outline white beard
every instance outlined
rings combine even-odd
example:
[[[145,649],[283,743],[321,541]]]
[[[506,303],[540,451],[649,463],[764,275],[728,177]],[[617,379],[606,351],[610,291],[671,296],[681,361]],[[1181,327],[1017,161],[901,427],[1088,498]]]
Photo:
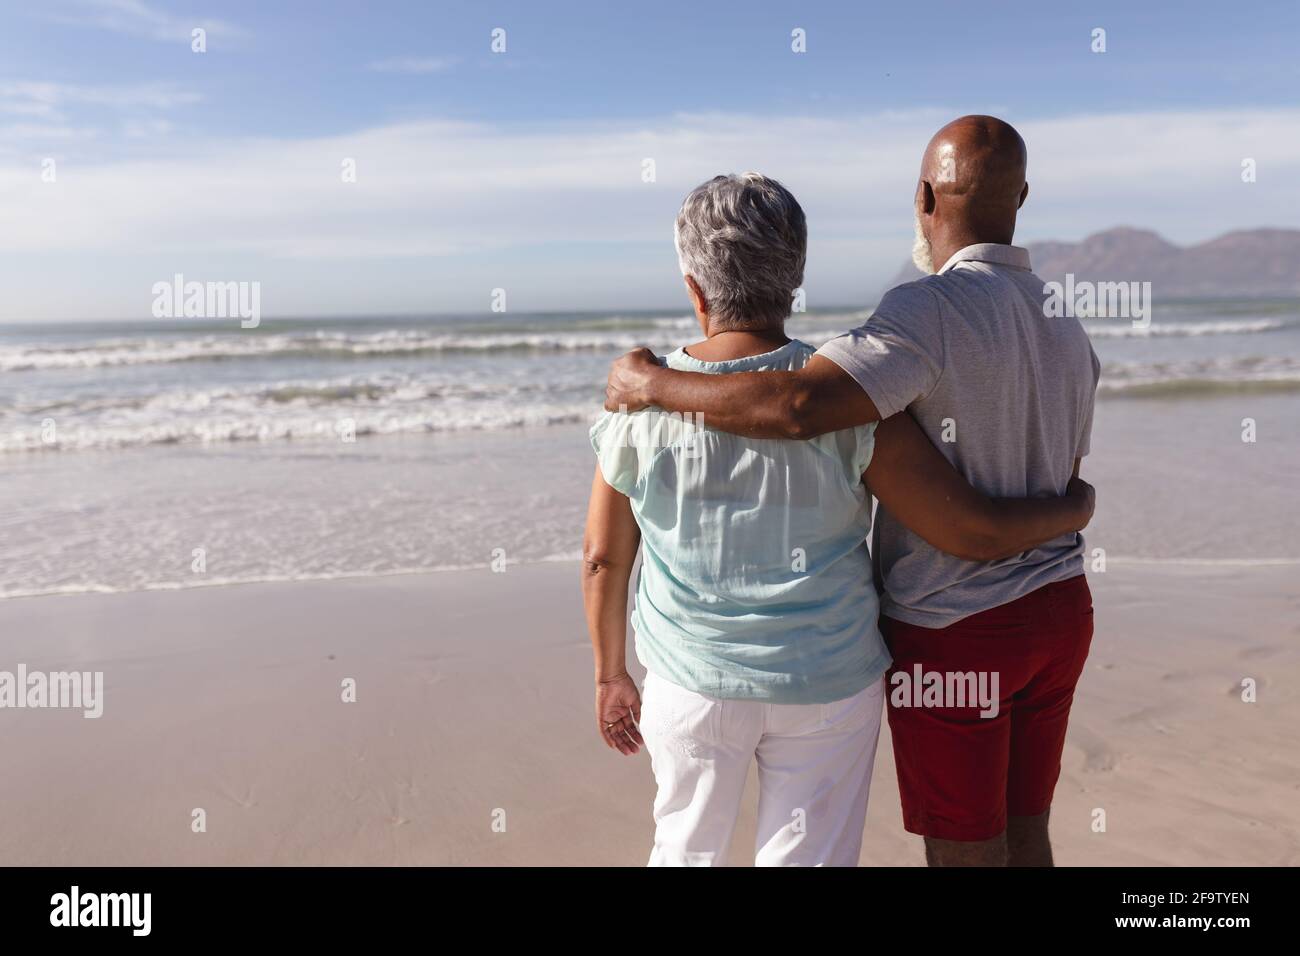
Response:
[[[914,244],[912,250],[912,261],[919,270],[928,275],[935,273],[931,243],[925,237],[922,230],[919,214],[916,213],[914,223]]]

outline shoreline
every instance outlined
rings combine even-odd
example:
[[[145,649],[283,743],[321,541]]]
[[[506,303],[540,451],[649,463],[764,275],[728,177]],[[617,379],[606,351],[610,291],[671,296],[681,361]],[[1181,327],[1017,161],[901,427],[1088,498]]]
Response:
[[[41,598],[123,595],[146,593],[175,592],[214,588],[235,588],[253,585],[272,584],[295,585],[364,579],[428,575],[491,570],[491,561],[439,567],[417,567],[378,571],[365,570],[298,576],[272,576],[207,580],[189,584],[157,583],[135,588],[124,588],[71,586],[27,593],[0,594],[0,602]],[[1239,558],[1155,557],[1116,555],[1106,557],[1109,564],[1174,568],[1263,568],[1300,566],[1300,557]],[[523,568],[579,561],[581,556],[575,553],[505,561],[507,568]]]
[[[123,595],[165,592],[177,592],[214,588],[233,588],[264,584],[309,584],[375,578],[381,578],[491,570],[491,562],[437,567],[417,567],[378,571],[357,571],[298,576],[276,576],[206,580],[189,584],[157,583],[135,588],[124,588],[71,586],[27,593],[0,594],[0,603],[11,600],[28,600],[38,598]],[[539,558],[504,562],[508,568],[551,565],[581,560],[578,554],[558,554]],[[1300,557],[1294,561],[1300,565]]]
[[[6,526],[8,562],[0,585],[0,603],[8,599],[212,587],[246,583],[344,580],[367,576],[415,575],[482,566],[499,550],[515,563],[561,560],[578,550],[593,462],[586,427],[570,424],[509,430],[375,436],[348,443],[265,443],[225,446],[159,446],[122,453],[90,452],[44,457],[4,471],[0,486],[13,516]],[[1087,548],[1123,565],[1290,566],[1300,562],[1289,477],[1300,465],[1300,433],[1295,400],[1227,398],[1138,414],[1099,402],[1092,450],[1082,475],[1099,489],[1098,512],[1084,534]],[[1258,442],[1243,442],[1241,421],[1257,422]],[[195,574],[191,560],[200,548],[206,556],[206,573]]]

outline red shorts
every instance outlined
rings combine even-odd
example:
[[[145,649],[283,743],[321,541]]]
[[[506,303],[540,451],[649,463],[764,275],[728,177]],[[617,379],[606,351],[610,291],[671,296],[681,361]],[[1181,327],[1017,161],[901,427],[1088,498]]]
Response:
[[[1013,602],[981,612],[942,629],[929,629],[882,617],[881,627],[894,661],[888,676],[888,718],[892,734],[905,829],[916,834],[955,841],[976,841],[994,838],[1005,830],[1008,816],[1033,816],[1048,811],[1059,772],[1069,712],[1093,633],[1092,598],[1084,575],[1041,587]],[[977,679],[983,683],[983,695],[974,691]]]

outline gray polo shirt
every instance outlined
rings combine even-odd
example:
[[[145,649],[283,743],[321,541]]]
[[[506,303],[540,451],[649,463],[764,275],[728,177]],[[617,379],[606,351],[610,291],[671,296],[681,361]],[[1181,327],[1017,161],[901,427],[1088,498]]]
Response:
[[[1031,272],[1027,251],[1011,245],[975,244],[956,252],[937,274],[890,289],[866,324],[827,342],[818,353],[839,365],[865,389],[884,419],[908,408],[938,449],[974,487],[994,498],[1063,495],[1077,458],[1087,455],[1100,365],[1077,318],[1046,316],[1044,282]],[[882,612],[898,620],[930,628],[944,627],[970,615],[1010,602],[1044,585],[1082,574],[1083,535],[1068,534],[1011,558],[990,562],[966,561],[936,550],[879,508],[872,547],[883,573]]]

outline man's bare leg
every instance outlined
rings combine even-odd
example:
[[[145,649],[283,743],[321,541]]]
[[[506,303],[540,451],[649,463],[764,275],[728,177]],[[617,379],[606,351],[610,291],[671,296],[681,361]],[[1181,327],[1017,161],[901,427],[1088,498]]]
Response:
[[[972,842],[956,841],[925,837],[926,857],[928,865],[932,867],[1005,867],[1008,862],[1007,834],[1005,831],[992,839]]]
[[[1018,867],[1054,867],[1048,827],[1049,810],[1035,816],[1009,816],[1006,835],[1008,855],[1007,866]]]

